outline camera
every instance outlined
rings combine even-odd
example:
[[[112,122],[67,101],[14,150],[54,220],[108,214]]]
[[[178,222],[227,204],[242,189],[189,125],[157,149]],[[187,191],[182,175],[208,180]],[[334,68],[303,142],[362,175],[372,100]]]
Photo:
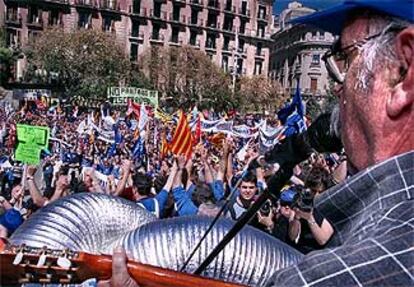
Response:
[[[310,212],[313,207],[314,193],[308,188],[299,185],[295,185],[281,192],[279,201],[281,206],[287,206],[291,208],[297,208],[304,212]]]
[[[309,188],[301,187],[299,191],[298,190],[299,195],[298,199],[295,205],[298,209],[304,212],[311,212],[313,208],[314,204],[314,194]]]
[[[265,216],[269,216],[272,206],[272,204],[270,200],[267,200],[262,206],[262,208],[261,206],[259,213],[260,211],[261,215]]]

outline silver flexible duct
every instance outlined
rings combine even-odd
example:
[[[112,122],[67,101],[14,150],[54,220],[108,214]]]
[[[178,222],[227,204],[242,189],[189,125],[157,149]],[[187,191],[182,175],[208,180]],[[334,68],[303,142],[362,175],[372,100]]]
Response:
[[[70,196],[56,201],[46,206],[34,214],[21,226],[17,229],[10,239],[10,243],[18,245],[23,244],[40,248],[44,246],[59,249],[69,248],[75,251],[81,251],[98,254],[111,254],[114,246],[123,245],[128,255],[136,261],[175,270],[180,269],[208,227],[212,219],[208,217],[181,217],[155,221],[155,217],[134,203],[123,199],[102,194],[84,193]],[[202,275],[212,278],[254,286],[262,286],[275,271],[299,262],[303,255],[291,247],[267,234],[247,225],[226,247],[209,266]],[[235,224],[233,220],[222,218],[217,223],[188,265],[186,271],[191,273],[195,270],[230,229]]]
[[[226,247],[210,265],[202,275],[207,277],[254,286],[263,285],[275,271],[299,262],[303,255],[288,245],[261,231],[247,225]],[[129,255],[137,261],[148,264],[175,270],[180,269],[208,227],[213,218],[193,216],[191,217],[180,217],[151,222],[140,227],[123,236],[113,244],[122,244]],[[234,225],[234,221],[227,219],[220,219],[192,259],[187,267],[186,272],[193,273],[197,268],[230,229]]]
[[[85,251],[97,254],[102,253],[106,253],[106,248],[113,241],[120,236],[146,223],[156,220],[154,216],[144,209],[132,202],[124,199],[103,194],[93,193],[79,193],[61,199],[51,203],[42,208],[26,220],[13,234],[10,239],[10,243],[18,245],[23,244],[34,247],[41,247],[45,246],[58,249],[68,248],[74,251]]]

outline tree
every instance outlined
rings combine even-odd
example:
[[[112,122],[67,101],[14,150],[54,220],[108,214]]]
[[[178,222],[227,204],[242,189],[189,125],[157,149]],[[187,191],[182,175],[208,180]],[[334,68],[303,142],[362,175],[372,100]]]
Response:
[[[65,33],[60,29],[52,29],[44,31],[41,36],[28,46],[26,53],[29,64],[29,68],[26,77],[30,82],[37,78],[44,82],[55,81],[63,87],[67,95],[71,97],[78,96],[85,98],[93,97],[97,98],[101,98],[105,97],[108,86],[118,85],[122,81],[127,80],[130,70],[130,63],[114,39],[104,32],[96,30],[80,30],[69,33]]]
[[[17,58],[17,52],[12,49],[7,47],[6,42],[6,33],[4,28],[0,28],[0,86],[4,86],[8,81],[11,76],[11,68],[13,63]]]
[[[159,91],[163,99],[168,99],[170,105],[177,107],[189,107],[195,104],[206,107],[213,107],[217,110],[223,110],[232,106],[230,87],[230,78],[203,53],[190,47],[151,47],[139,58],[140,67],[141,71],[146,75],[153,87]]]
[[[258,75],[256,76],[246,77],[242,77],[239,82],[237,93],[237,96],[244,110],[257,111],[273,110],[281,104],[287,97],[282,93],[283,89],[279,83],[268,78],[263,75]]]

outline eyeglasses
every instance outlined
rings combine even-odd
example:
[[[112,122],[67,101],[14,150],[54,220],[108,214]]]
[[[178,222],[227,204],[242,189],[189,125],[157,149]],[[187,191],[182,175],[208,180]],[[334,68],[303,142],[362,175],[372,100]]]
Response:
[[[337,84],[343,84],[347,73],[353,61],[357,55],[355,52],[358,51],[359,53],[361,47],[369,41],[373,39],[383,35],[389,32],[394,32],[401,31],[403,28],[399,26],[389,26],[384,30],[380,32],[366,37],[358,41],[355,41],[354,43],[343,48],[341,48],[340,39],[339,39],[332,45],[331,49],[324,54],[322,58],[325,63],[329,75]]]

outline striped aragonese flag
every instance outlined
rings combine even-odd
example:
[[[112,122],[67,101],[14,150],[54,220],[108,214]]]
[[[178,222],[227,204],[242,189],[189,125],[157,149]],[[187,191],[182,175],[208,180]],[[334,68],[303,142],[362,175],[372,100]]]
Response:
[[[180,111],[180,115],[178,123],[174,133],[174,135],[170,144],[170,149],[174,155],[179,155],[183,154],[188,158],[190,158],[192,151],[192,136],[190,127],[188,123],[187,118],[183,111]]]

